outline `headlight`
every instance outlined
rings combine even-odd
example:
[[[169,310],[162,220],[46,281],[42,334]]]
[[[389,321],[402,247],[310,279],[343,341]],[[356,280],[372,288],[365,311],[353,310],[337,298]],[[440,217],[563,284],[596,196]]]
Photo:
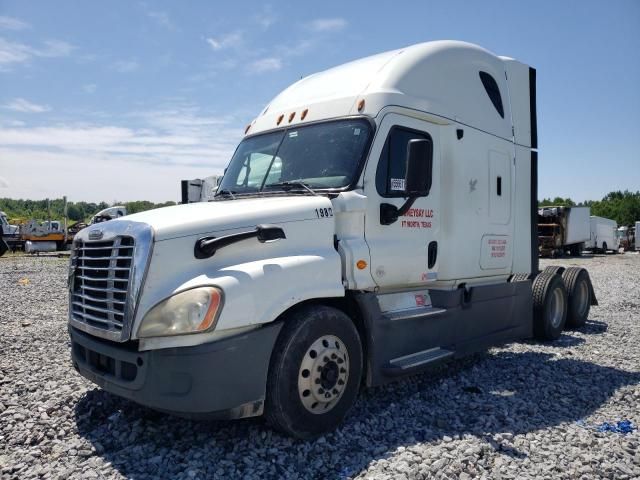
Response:
[[[199,287],[176,294],[153,307],[145,316],[138,331],[138,337],[155,337],[204,332],[213,329],[217,320],[217,314],[222,301],[222,294],[220,290],[214,287]]]

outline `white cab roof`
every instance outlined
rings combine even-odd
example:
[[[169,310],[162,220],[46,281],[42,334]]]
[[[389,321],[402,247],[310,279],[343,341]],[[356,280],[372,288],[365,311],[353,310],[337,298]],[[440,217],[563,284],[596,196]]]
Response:
[[[433,41],[383,53],[351,62],[308,76],[293,84],[275,97],[254,121],[248,134],[278,128],[278,119],[283,116],[279,127],[324,119],[359,114],[365,114],[376,117],[384,106],[394,105],[422,111],[477,128],[507,139],[512,138],[508,88],[505,74],[507,58],[503,59],[476,45],[458,41]],[[501,95],[505,114],[504,119],[500,116],[489,98],[479,77],[480,70],[489,73],[497,82]],[[358,102],[365,99],[365,107],[358,112]],[[308,112],[303,122],[300,115],[306,108]],[[289,123],[290,113],[296,114]]]

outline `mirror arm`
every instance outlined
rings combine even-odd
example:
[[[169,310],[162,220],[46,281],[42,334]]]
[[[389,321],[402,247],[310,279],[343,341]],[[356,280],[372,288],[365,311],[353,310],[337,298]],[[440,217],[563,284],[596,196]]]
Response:
[[[399,217],[405,215],[408,211],[413,205],[417,197],[409,197],[405,202],[398,210],[397,216]]]
[[[382,203],[380,206],[380,223],[383,225],[390,225],[396,222],[400,216],[405,215],[414,203],[417,197],[409,197],[401,207],[399,208],[392,204]]]

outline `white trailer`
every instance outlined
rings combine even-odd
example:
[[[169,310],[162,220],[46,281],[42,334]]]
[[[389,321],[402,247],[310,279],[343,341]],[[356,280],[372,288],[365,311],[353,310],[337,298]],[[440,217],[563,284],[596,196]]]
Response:
[[[219,183],[222,179],[222,176],[212,175],[203,179],[181,180],[181,203],[186,204],[184,203],[206,202],[212,200],[215,196]]]
[[[617,252],[619,244],[619,238],[616,234],[617,227],[617,223],[613,220],[597,216],[590,216],[590,238],[586,245],[586,248],[595,252],[600,252],[605,253],[610,250]]]
[[[557,256],[569,251],[571,255],[578,256],[590,238],[590,207],[582,207],[548,206],[538,209],[538,231],[539,251],[542,256]]]
[[[140,213],[84,229],[76,235],[69,273],[69,324],[73,365],[81,374],[109,391],[155,409],[190,417],[238,418],[265,414],[271,425],[299,438],[312,438],[336,427],[352,407],[361,385],[380,385],[492,345],[533,336],[546,340],[557,339],[566,325],[582,326],[596,301],[587,271],[576,267],[539,272],[537,241],[537,147],[535,69],[464,42],[441,41],[421,44],[365,58],[304,78],[283,91],[250,123],[229,164],[213,201],[179,205]]]

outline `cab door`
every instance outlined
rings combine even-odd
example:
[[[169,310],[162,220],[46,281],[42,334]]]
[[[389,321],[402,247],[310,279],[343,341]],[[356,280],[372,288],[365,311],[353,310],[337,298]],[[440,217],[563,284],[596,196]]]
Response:
[[[370,250],[370,264],[371,274],[377,286],[384,290],[424,285],[437,279],[439,219],[438,215],[440,166],[439,125],[392,113],[384,117],[378,130],[365,172],[364,183],[364,192],[367,197],[367,208],[365,220],[365,238]],[[410,209],[391,224],[384,224],[381,218],[381,208],[385,204],[401,208],[407,199],[403,195],[408,142],[416,139],[430,141],[433,162],[432,185],[428,195],[416,198]]]

